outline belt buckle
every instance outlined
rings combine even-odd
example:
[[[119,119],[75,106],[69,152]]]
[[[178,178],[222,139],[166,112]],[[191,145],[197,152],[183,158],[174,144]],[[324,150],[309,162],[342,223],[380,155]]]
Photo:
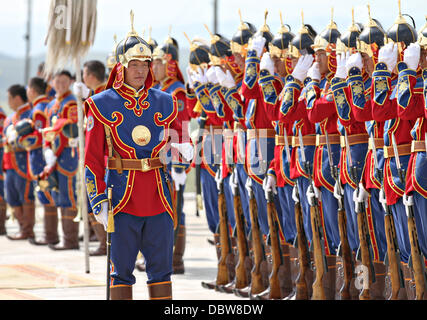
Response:
[[[150,166],[149,159],[147,158],[143,158],[145,159],[141,159],[141,170],[142,172],[146,172],[150,170],[151,168],[151,164]]]

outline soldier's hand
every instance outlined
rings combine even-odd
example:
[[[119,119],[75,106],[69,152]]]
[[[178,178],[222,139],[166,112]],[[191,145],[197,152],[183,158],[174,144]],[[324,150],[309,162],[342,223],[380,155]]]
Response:
[[[197,82],[199,82],[201,84],[205,84],[209,81],[208,80],[205,74],[205,70],[202,68],[198,67],[197,72],[193,73],[193,77],[192,79],[194,83]]]
[[[250,193],[252,192],[252,178],[248,177],[245,184],[245,187],[249,194]]]
[[[258,58],[260,58],[262,54],[266,41],[266,39],[260,34],[258,34],[252,38],[250,42],[249,50],[255,50],[257,54]]]
[[[361,54],[358,52],[349,56],[348,60],[346,61],[346,65],[347,73],[349,72],[351,68],[356,67],[361,71],[363,67],[363,63]]]
[[[263,181],[263,187],[265,195],[266,200],[267,199],[269,198],[268,195],[271,191],[272,192],[276,195],[277,195],[276,180],[276,178],[272,175],[267,175]]]
[[[338,181],[337,180],[334,186],[334,196],[337,200],[341,200],[343,198],[344,192],[343,194],[343,189],[341,185],[340,186]]]
[[[209,83],[216,84],[220,83],[219,82],[219,81],[216,74],[216,70],[217,68],[221,69],[217,66],[212,66],[214,67],[209,68],[206,73],[206,77],[207,77]]]
[[[299,194],[297,186],[297,185],[296,183],[293,187],[292,194],[292,198],[295,203],[299,203],[300,201],[298,194]]]
[[[309,77],[313,80],[318,81],[320,81],[321,77],[319,66],[319,64],[318,62],[314,62],[313,64],[307,72],[307,77]]]
[[[193,159],[194,155],[194,148],[192,144],[187,142],[188,143],[171,143],[171,147],[176,148],[181,154],[185,160],[189,162]]]
[[[272,75],[274,75],[274,64],[273,60],[272,60],[269,52],[267,52],[263,54],[263,55],[260,62],[260,70],[266,70]]]
[[[302,83],[307,76],[307,73],[314,60],[313,56],[308,54],[304,55],[302,55],[299,59],[291,75]]]
[[[6,138],[8,143],[11,144],[15,143],[16,140],[18,135],[16,129],[15,131],[15,127],[13,125],[9,125],[6,131]]]
[[[186,69],[186,70],[188,85],[190,89],[194,89],[194,85],[192,77],[193,77],[192,74],[192,70],[190,66],[189,65]]]
[[[414,206],[414,200],[412,195],[404,194],[403,197],[403,203],[405,206],[405,210],[408,217],[409,215],[409,207]]]
[[[382,62],[386,64],[389,71],[392,73],[397,63],[397,50],[398,48],[396,44],[392,43],[388,43],[380,49],[378,57],[378,62]]]
[[[105,231],[107,230],[108,222],[108,203],[109,202],[105,201],[100,204],[101,205],[101,209],[99,213],[98,214],[94,214],[95,219],[104,226]]]
[[[217,171],[215,177],[215,181],[217,185],[217,189],[220,190],[221,183],[223,182],[222,171],[222,166],[221,164]]]
[[[356,203],[365,203],[369,198],[369,194],[367,191],[364,187],[362,183],[359,183],[359,188],[354,190],[353,195],[353,201]]]
[[[175,183],[175,189],[178,191],[180,188],[180,186],[184,186],[186,181],[187,176],[185,170],[180,171],[182,172],[177,172],[175,168],[172,168],[172,170],[171,174],[172,178]]]
[[[56,164],[57,158],[52,150],[53,149],[47,148],[43,151],[45,161],[46,163],[46,167],[48,171]]]
[[[317,201],[315,200],[320,198],[320,191],[314,184],[314,182],[312,182],[312,184],[307,188],[306,195],[310,206],[314,206],[316,202]]]
[[[221,80],[220,81],[221,86],[225,87],[229,89],[235,87],[236,85],[235,81],[229,70],[227,70],[225,74],[225,78],[224,78]]]
[[[82,82],[75,82],[73,85],[73,93],[76,97],[80,96],[82,99],[86,99],[89,97],[90,93],[90,89]]]
[[[347,77],[347,72],[346,63],[349,57],[349,53],[347,50],[347,52],[337,55],[337,67],[335,75],[335,77],[342,79],[346,79]]]
[[[383,208],[384,212],[387,212],[387,203],[385,194],[383,189],[381,189],[379,193],[379,201],[381,204]]]
[[[407,64],[408,68],[416,71],[420,60],[420,56],[421,52],[420,45],[417,43],[412,43],[405,49],[404,54],[404,62]]]

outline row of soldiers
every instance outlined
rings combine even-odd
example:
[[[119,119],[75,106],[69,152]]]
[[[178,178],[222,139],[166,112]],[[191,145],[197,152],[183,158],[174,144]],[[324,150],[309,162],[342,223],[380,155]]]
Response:
[[[254,299],[425,299],[427,295],[425,269],[427,249],[426,211],[427,185],[423,170],[426,164],[427,25],[418,31],[402,15],[399,7],[399,15],[394,25],[385,31],[379,21],[372,18],[364,25],[353,20],[347,32],[341,33],[332,17],[327,27],[319,34],[305,20],[296,35],[282,22],[277,34],[273,36],[266,21],[258,31],[251,23],[241,20],[238,30],[230,40],[220,34],[210,33],[210,44],[198,39],[191,41],[190,65],[187,70],[186,99],[188,114],[199,119],[200,131],[197,141],[196,173],[200,180],[208,226],[213,235],[218,259],[217,279],[202,283],[203,287]]]

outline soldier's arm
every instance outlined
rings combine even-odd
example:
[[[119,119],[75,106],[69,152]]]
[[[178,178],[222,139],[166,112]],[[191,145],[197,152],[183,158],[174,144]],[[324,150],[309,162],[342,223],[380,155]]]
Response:
[[[27,135],[19,137],[18,143],[23,146],[28,150],[32,150],[43,146],[43,142],[42,133],[38,130],[45,128],[47,123],[47,117],[45,113],[39,110],[34,110],[31,121],[32,120],[34,131]]]
[[[351,96],[350,89],[346,81],[342,79],[334,77],[331,82],[332,86],[332,89],[335,107],[341,123],[342,125],[347,126],[351,125],[354,121],[351,105]]]
[[[397,108],[396,99],[389,99],[392,93],[391,86],[391,74],[387,67],[385,63],[379,63],[375,66],[375,70],[373,73],[373,78],[371,88],[371,96],[372,114],[373,118],[377,121],[384,121],[398,117],[397,116]]]
[[[279,117],[280,121],[287,123],[292,123],[305,117],[307,117],[307,113],[306,108],[305,99],[302,98],[303,93],[303,85],[291,75],[286,77],[286,83],[284,88],[281,94],[281,100],[279,100],[280,109],[279,112]]]
[[[245,62],[245,69],[243,81],[242,86],[242,95],[247,99],[255,99],[259,98],[260,92],[258,85],[258,81],[260,69],[259,70],[260,59],[257,55],[256,50],[249,50]]]
[[[407,64],[403,62],[398,63],[399,76],[397,97],[398,111],[398,115],[401,119],[406,120],[414,120],[418,118],[423,116],[424,112],[423,80],[422,77],[417,77],[417,72],[408,68]]]
[[[347,82],[349,89],[349,101],[351,106],[352,112],[354,116],[356,121],[364,122],[373,120],[372,115],[372,109],[370,96],[367,96],[365,89],[365,84],[363,80],[362,74],[359,68],[354,67],[349,70],[349,74]]]
[[[273,120],[278,120],[279,114],[280,104],[279,102],[280,98],[280,94],[283,89],[283,83],[278,78],[271,75],[269,71],[265,70],[261,70],[260,77],[258,82],[261,90],[263,99],[265,103],[266,112],[269,116],[270,120],[275,121]]]
[[[321,90],[319,86],[319,82],[312,80],[307,85],[306,101],[307,105],[307,112],[310,122],[315,123],[320,122],[327,118],[336,112],[334,100],[332,93],[326,95],[321,98]]]
[[[196,118],[200,116],[200,114],[201,110],[197,110],[197,106],[198,100],[194,90],[190,89],[187,89],[186,92],[186,103],[185,105],[187,109],[187,111],[191,118]]]

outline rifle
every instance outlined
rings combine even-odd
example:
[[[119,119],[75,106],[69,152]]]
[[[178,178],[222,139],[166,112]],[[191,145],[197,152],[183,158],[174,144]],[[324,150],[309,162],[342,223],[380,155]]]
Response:
[[[251,295],[260,293],[267,289],[269,284],[269,270],[268,263],[266,259],[264,243],[263,241],[259,223],[258,218],[258,209],[255,197],[252,188],[248,188],[249,205],[249,209],[251,222],[251,235],[253,251],[254,260],[254,264],[251,273],[251,288],[250,293]],[[250,181],[250,185],[252,185],[252,180],[249,176]]]
[[[107,243],[106,241],[107,247],[107,277],[106,296],[106,300],[110,300],[110,294],[111,274],[110,276],[111,268],[111,234],[114,233],[114,219],[112,203],[112,188],[108,188],[107,194],[108,196],[108,215],[107,236]]]
[[[366,211],[364,202],[356,202],[355,211],[357,215],[357,219],[359,239],[359,248],[357,252],[357,256],[361,255],[361,260],[363,265],[368,268],[368,275],[369,279],[367,285],[365,282],[361,291],[359,295],[360,300],[370,300],[370,287],[371,283],[376,282],[371,249],[372,250],[369,233],[367,232]],[[356,193],[359,194],[360,190],[359,183],[357,180],[357,167],[353,165],[350,147],[348,140],[347,132],[345,132],[345,141],[348,158],[350,169],[350,173],[351,179],[357,183]]]
[[[311,221],[313,233],[312,243],[314,254],[314,262],[315,266],[316,278],[313,284],[313,289],[312,300],[325,300],[326,298],[323,283],[323,277],[325,272],[328,272],[328,267],[326,258],[324,250],[324,240],[323,231],[321,227],[320,217],[319,212],[319,205],[318,200],[314,197],[314,205],[310,206],[310,211]],[[302,134],[300,129],[299,132],[299,137],[300,147],[304,170],[309,176],[309,188],[314,192],[312,183],[313,179],[313,174],[311,169],[310,162],[306,159],[305,154],[303,139]]]
[[[216,283],[217,288],[232,282],[235,276],[234,263],[234,254],[232,250],[232,246],[230,237],[228,216],[224,191],[223,179],[219,176],[221,175],[220,164],[221,155],[216,153],[215,139],[211,126],[211,139],[214,161],[217,167],[217,175],[220,180],[218,192],[218,200],[219,222],[218,226],[220,238],[221,254],[218,264]]]
[[[338,201],[338,223],[339,231],[341,242],[338,251],[342,258],[343,264],[344,280],[343,285],[340,290],[340,296],[341,300],[351,300],[350,289],[350,284],[354,274],[354,263],[352,257],[352,252],[348,241],[347,230],[347,221],[346,212],[344,206],[343,200],[341,197]],[[325,132],[326,138],[327,149],[331,173],[331,175],[337,183],[339,195],[343,193],[342,192],[340,178],[337,165],[334,165],[333,162],[332,151],[327,131]]]
[[[307,239],[304,228],[303,219],[303,215],[301,206],[300,201],[296,202],[295,203],[295,219],[296,223],[297,237],[295,241],[294,246],[298,248],[299,274],[296,280],[296,294],[295,296],[296,300],[309,300],[309,292],[306,280],[306,276],[307,272],[310,268],[310,259],[309,248]],[[286,129],[284,132],[285,148],[287,159],[289,164],[291,161],[290,149],[289,147],[287,134]],[[300,200],[298,189],[298,180],[295,180],[296,184],[297,197]]]
[[[413,205],[408,205],[410,206],[406,206],[407,210],[407,215],[408,229],[411,251],[409,262],[409,266],[414,270],[414,277],[416,289],[416,300],[421,300],[426,299],[425,295],[427,294],[427,281],[425,268],[424,257],[420,249],[417,230],[415,222],[414,211]],[[400,159],[398,161],[398,150],[393,132],[392,137],[393,148],[395,155],[397,168],[401,182],[404,183],[405,171],[401,166]]]

